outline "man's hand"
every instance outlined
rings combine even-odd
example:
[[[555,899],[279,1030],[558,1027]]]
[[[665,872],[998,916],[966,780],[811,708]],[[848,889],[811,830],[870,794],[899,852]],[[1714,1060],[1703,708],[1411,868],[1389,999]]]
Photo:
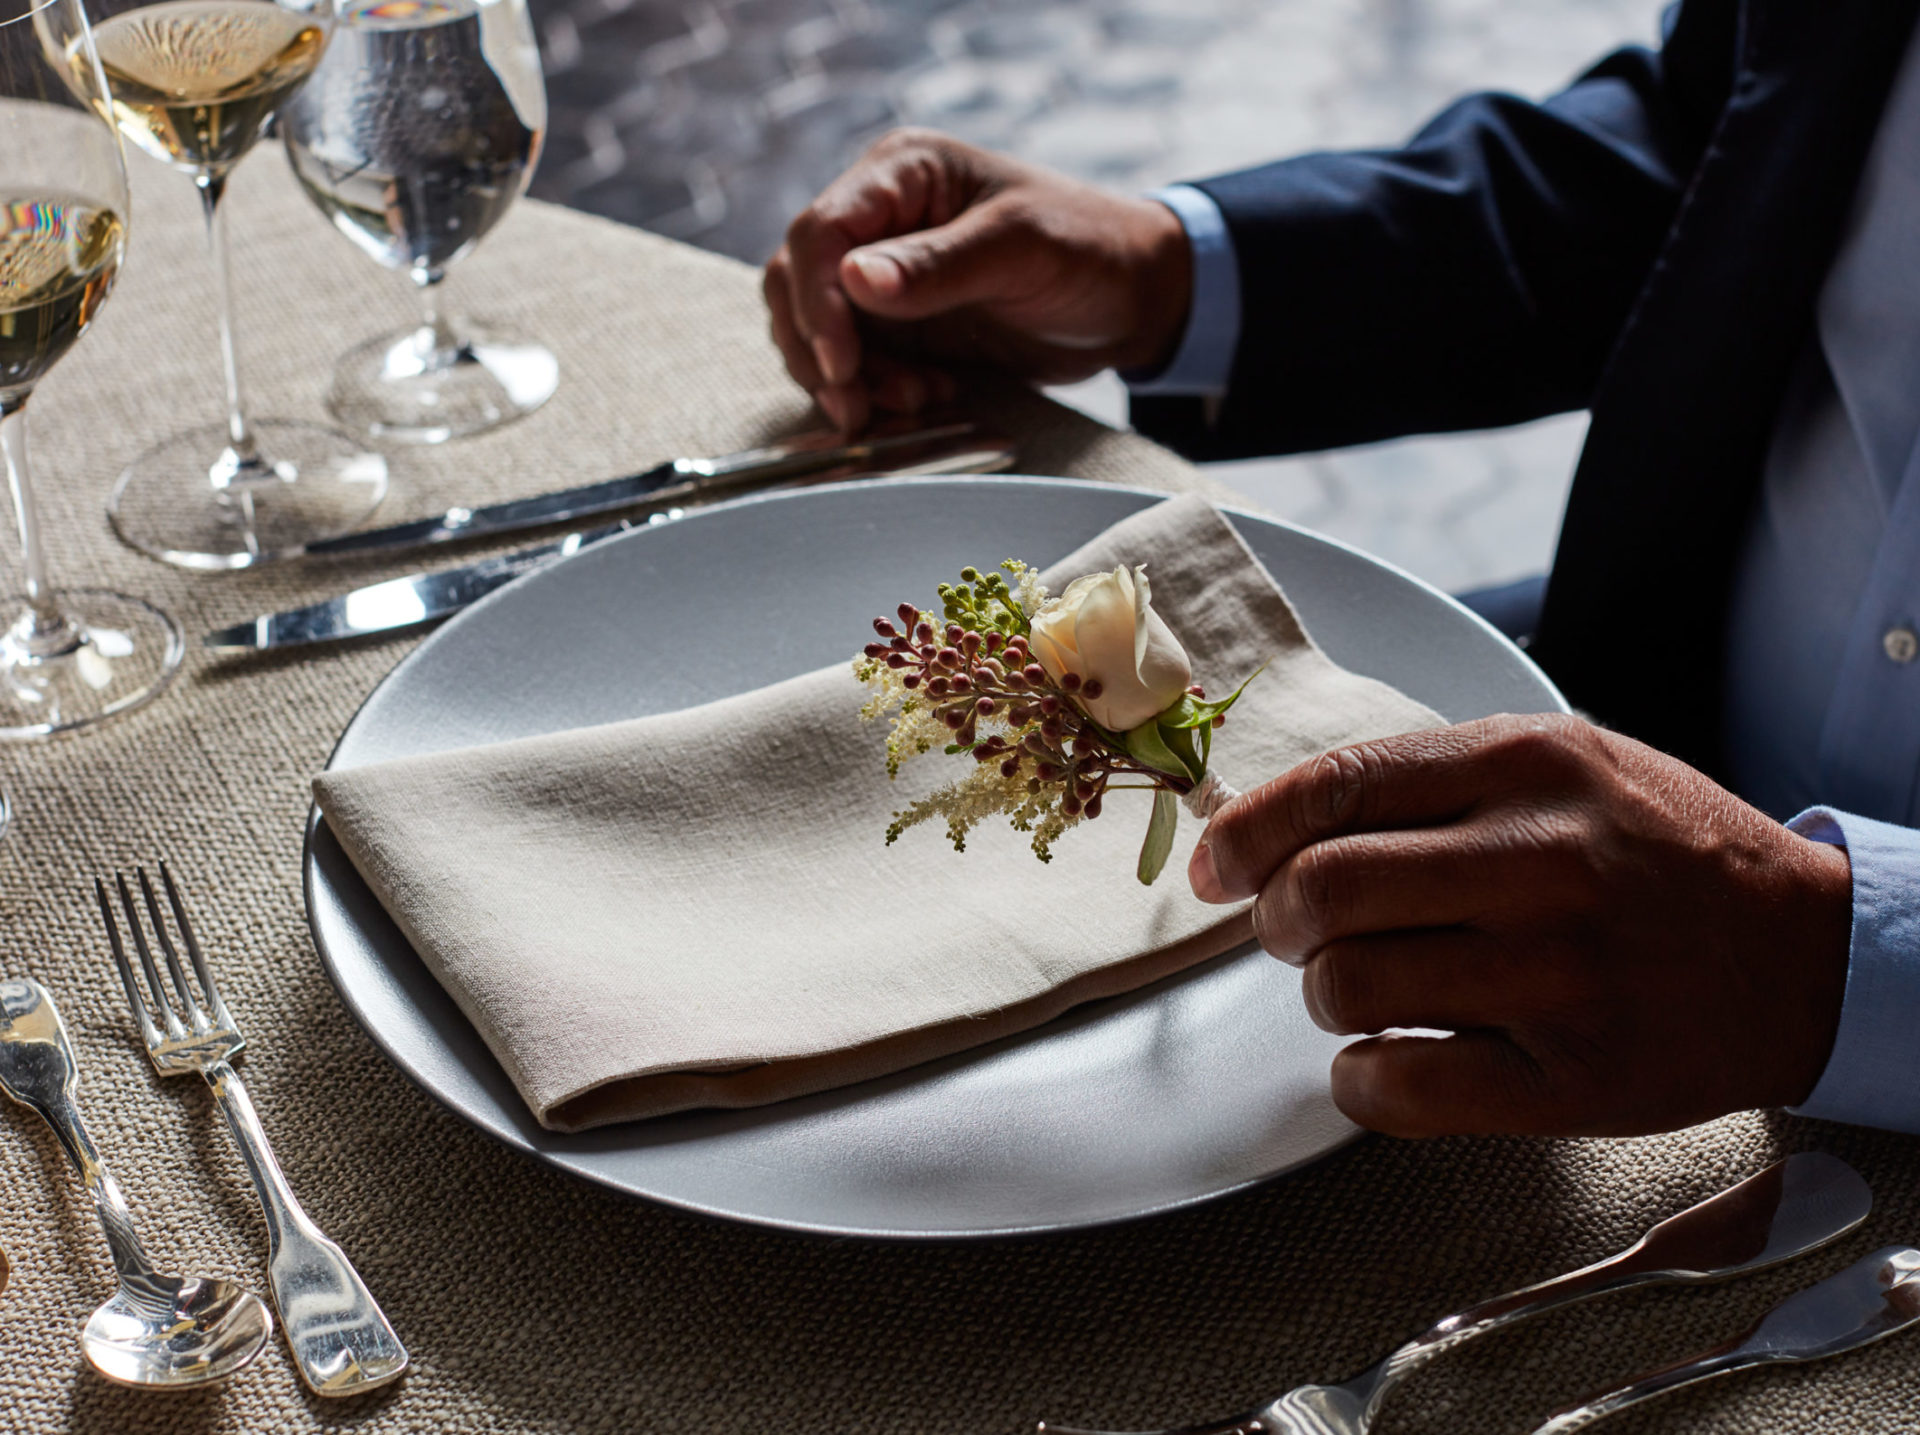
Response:
[[[1333,1099],[1357,1123],[1395,1135],[1494,1133],[1624,1136],[1678,1128],[1739,1109],[1799,1103],[1811,1094],[1832,1046],[1844,993],[1851,926],[1851,874],[1845,851],[1798,837],[1688,767],[1641,744],[1568,717],[1502,717],[1358,745],[1312,760],[1232,803],[1215,816],[1189,870],[1196,893],[1216,903],[1255,897],[1254,928],[1268,952],[1305,965],[1304,996],[1317,1024],[1341,1035],[1430,1027],[1452,1036],[1377,1035],[1343,1049],[1333,1065]]]
[[[937,365],[941,361],[988,362],[1041,382],[1070,382],[1110,367],[1148,367],[1168,360],[1185,325],[1192,283],[1190,247],[1178,218],[1157,202],[1115,195],[930,132],[905,130],[887,135],[796,218],[763,277],[772,331],[790,372],[842,429],[862,428],[874,407],[905,413],[951,395],[952,381]]]

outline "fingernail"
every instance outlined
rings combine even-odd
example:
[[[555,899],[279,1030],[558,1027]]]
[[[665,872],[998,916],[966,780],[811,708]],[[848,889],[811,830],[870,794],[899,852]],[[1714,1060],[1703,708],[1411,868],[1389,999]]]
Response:
[[[1216,902],[1224,900],[1225,894],[1219,879],[1214,857],[1207,842],[1203,840],[1196,846],[1189,865],[1189,879],[1195,894],[1203,900]]]
[[[848,256],[848,261],[871,291],[880,298],[891,298],[897,296],[905,286],[904,270],[896,259],[881,251],[868,249],[854,252]]]

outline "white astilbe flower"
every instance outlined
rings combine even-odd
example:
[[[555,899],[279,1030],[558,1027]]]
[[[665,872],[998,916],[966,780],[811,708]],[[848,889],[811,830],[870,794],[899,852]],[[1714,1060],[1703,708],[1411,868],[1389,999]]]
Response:
[[[1040,580],[1037,572],[1020,560],[1010,559],[1001,566],[1015,576],[1014,599],[1022,612],[1029,620],[1044,609],[1050,597],[1049,590]]]
[[[1004,813],[1015,830],[1032,834],[1032,849],[1042,862],[1051,861],[1051,844],[1079,819],[1070,819],[1059,811],[1057,789],[1046,788],[1032,793],[1024,776],[1004,777],[996,763],[976,764],[966,777],[942,788],[895,814],[885,838],[890,845],[906,830],[938,817],[945,820],[947,835],[957,852],[964,852],[968,833],[984,819]]]
[[[888,775],[896,779],[902,764],[910,758],[949,744],[953,735],[923,698],[904,687],[901,672],[888,668],[885,663],[862,657],[853,662],[855,678],[870,688],[871,695],[859,711],[863,721],[872,722],[891,715],[891,724],[886,746]]]

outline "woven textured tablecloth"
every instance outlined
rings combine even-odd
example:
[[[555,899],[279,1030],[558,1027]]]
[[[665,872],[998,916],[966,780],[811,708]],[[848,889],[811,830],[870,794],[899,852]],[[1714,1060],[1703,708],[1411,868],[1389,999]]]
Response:
[[[1639,1366],[1728,1336],[1782,1294],[1892,1240],[1920,1242],[1920,1141],[1757,1114],[1646,1141],[1363,1141],[1302,1174],[1194,1211],[1087,1235],[991,1245],[916,1247],[821,1241],[704,1222],[618,1197],[505,1150],[448,1113],[391,1067],[346,1015],[311,948],[299,888],[308,781],[363,698],[412,642],[401,638],[346,651],[221,666],[194,653],[175,688],[149,709],[78,740],[0,750],[18,820],[0,847],[0,975],[35,975],[57,993],[83,1066],[83,1100],[161,1264],[237,1276],[264,1294],[264,1229],[235,1153],[197,1082],[157,1083],[135,1042],[88,902],[94,872],[163,855],[191,878],[197,924],[251,1044],[244,1068],[284,1166],[314,1216],[349,1251],[416,1358],[397,1388],[340,1404],[305,1395],[279,1343],[227,1388],[170,1398],[111,1388],[82,1365],[75,1335],[111,1283],[91,1211],[37,1117],[0,1107],[0,1241],[15,1269],[0,1302],[0,1432],[146,1433],[787,1431],[797,1435],[1015,1435],[1037,1417],[1123,1429],[1222,1415],[1301,1381],[1344,1378],[1448,1309],[1607,1254],[1657,1219],[1787,1151],[1821,1146],[1859,1165],[1880,1203],[1868,1228],[1812,1260],[1724,1288],[1631,1294],[1552,1316],[1437,1361],[1390,1402],[1381,1435],[1524,1432],[1546,1411]],[[664,454],[728,451],[804,417],[772,354],[749,270],[606,223],[527,202],[454,276],[486,312],[547,338],[563,358],[563,388],[545,410],[494,437],[398,457],[387,517],[619,473]],[[405,569],[341,564],[209,577],[171,571],[119,547],[103,519],[106,488],[124,461],[163,434],[219,416],[211,306],[190,186],[138,159],[130,264],[102,319],[32,401],[38,464],[57,573],[150,596],[199,631]],[[232,194],[240,336],[258,412],[318,417],[332,359],[351,342],[405,321],[409,296],[324,226],[265,147],[238,172]],[[1920,1335],[1822,1366],[1740,1375],[1618,1419],[1618,1431],[1887,1432],[1920,1430]],[[1179,459],[1022,394],[1007,393],[994,410],[1023,443],[1024,468],[1176,491],[1211,490]]]

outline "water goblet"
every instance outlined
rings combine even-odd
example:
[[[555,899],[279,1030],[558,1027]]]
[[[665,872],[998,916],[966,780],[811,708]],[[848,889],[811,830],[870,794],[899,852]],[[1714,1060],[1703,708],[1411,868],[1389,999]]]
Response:
[[[282,111],[281,128],[292,165],[310,198],[343,234],[382,265],[409,273],[423,307],[421,323],[404,332],[371,339],[348,352],[336,366],[328,407],[347,428],[374,438],[430,443],[479,432],[533,411],[551,395],[558,382],[558,363],[547,348],[529,340],[450,316],[437,298],[447,267],[472,250],[523,192],[535,166],[546,126],[545,92],[526,0],[345,0],[332,45],[310,80]]]

